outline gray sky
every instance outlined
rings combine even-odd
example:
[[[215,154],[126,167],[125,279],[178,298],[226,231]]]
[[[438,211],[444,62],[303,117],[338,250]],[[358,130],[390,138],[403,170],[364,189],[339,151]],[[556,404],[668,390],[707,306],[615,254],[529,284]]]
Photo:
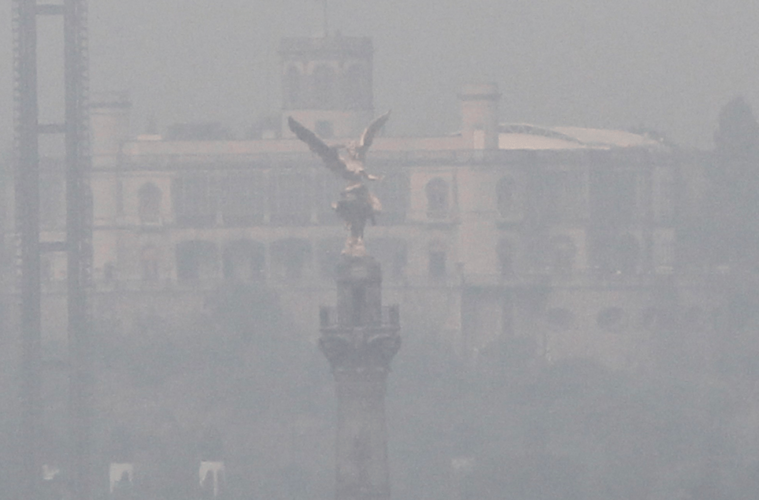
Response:
[[[502,91],[501,114],[504,121],[559,125],[629,128],[640,124],[663,132],[680,144],[709,147],[719,108],[736,94],[744,94],[753,105],[759,102],[759,3],[754,0],[638,0],[633,2],[617,0],[388,0],[382,1],[330,0],[331,26],[346,35],[366,35],[374,38],[376,108],[393,108],[392,134],[435,134],[456,130],[458,122],[456,93],[462,82],[484,80],[498,82]],[[151,114],[161,128],[178,121],[221,121],[240,133],[261,114],[277,112],[279,107],[277,46],[280,37],[317,35],[322,23],[320,0],[128,0],[90,0],[91,90],[129,90],[134,104],[134,132],[143,131]],[[0,93],[0,142],[5,150],[12,135],[10,0],[0,3]],[[41,85],[50,103],[54,81],[61,73],[48,64]],[[48,50],[42,57],[55,60]]]

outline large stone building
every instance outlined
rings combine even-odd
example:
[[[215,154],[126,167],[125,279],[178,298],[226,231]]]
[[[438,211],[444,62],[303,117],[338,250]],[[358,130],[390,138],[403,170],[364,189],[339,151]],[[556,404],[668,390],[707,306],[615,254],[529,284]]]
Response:
[[[442,137],[378,137],[368,155],[367,170],[385,176],[372,187],[385,207],[376,227],[367,228],[368,249],[382,263],[387,301],[400,304],[407,333],[438,335],[464,354],[476,355],[497,339],[522,339],[528,351],[544,357],[591,356],[620,368],[638,362],[661,302],[675,288],[684,290],[677,300],[699,312],[709,300],[698,287],[678,286],[685,279],[674,272],[676,243],[673,225],[682,160],[664,143],[644,135],[620,131],[504,123],[499,107],[500,92],[495,84],[470,84],[460,90],[461,130]],[[316,39],[284,39],[281,45],[283,98],[282,120],[265,122],[250,139],[234,140],[220,125],[174,125],[163,135],[130,136],[130,103],[125,95],[98,95],[92,107],[95,313],[126,332],[139,319],[156,313],[177,322],[202,309],[223,283],[242,282],[265,286],[276,292],[295,329],[316,336],[319,304],[329,303],[334,294],[333,268],[347,234],[330,207],[342,185],[285,127],[286,116],[292,116],[335,144],[357,136],[374,115],[372,91],[372,43],[367,38],[333,37]],[[62,184],[53,171],[43,176],[43,240],[60,240],[64,221]],[[65,291],[65,257],[47,253],[42,263],[49,298]]]

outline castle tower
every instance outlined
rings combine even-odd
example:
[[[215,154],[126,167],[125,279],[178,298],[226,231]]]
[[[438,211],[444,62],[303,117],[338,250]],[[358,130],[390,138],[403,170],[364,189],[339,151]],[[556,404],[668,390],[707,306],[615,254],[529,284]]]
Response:
[[[474,149],[498,149],[499,129],[499,109],[498,104],[501,96],[497,84],[491,83],[476,83],[464,85],[459,95],[461,103],[462,125],[462,134],[465,146]]]
[[[373,94],[372,90],[373,50],[371,39],[364,37],[345,37],[338,35],[319,38],[286,38],[281,41],[283,116],[282,127],[283,137],[294,137],[287,125],[287,117],[291,116],[323,138],[342,137],[352,137],[361,133],[364,127],[373,117]]]
[[[93,166],[98,167],[113,167],[117,164],[122,144],[130,138],[130,121],[131,103],[127,94],[123,92],[105,92],[93,94],[90,105],[90,118],[92,138],[92,150]]]
[[[322,307],[320,314],[321,337],[320,348],[330,362],[335,380],[338,403],[336,453],[336,500],[390,499],[390,493],[384,399],[386,390],[386,380],[392,358],[400,347],[398,306],[382,307],[381,296],[381,271],[379,263],[371,256],[351,257],[343,255],[336,269],[337,295],[337,308]]]

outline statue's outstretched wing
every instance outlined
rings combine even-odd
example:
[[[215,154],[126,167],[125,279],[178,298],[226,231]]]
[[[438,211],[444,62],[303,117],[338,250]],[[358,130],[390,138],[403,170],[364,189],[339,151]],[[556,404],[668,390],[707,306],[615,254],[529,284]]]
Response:
[[[390,111],[389,111],[375,120],[366,128],[361,137],[358,144],[357,151],[360,160],[363,161],[368,150],[371,146],[375,136],[377,133],[384,125],[387,121],[390,115]]]
[[[313,132],[291,117],[288,117],[288,125],[290,129],[298,138],[309,146],[310,150],[319,156],[330,170],[341,176],[345,176],[348,171],[346,164],[340,157],[336,148],[330,147],[324,142]]]

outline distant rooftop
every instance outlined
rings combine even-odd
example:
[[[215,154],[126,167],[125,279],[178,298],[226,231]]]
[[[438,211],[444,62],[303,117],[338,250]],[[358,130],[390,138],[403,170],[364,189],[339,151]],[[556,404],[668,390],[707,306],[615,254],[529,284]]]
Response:
[[[573,149],[605,149],[628,148],[661,149],[667,148],[659,140],[643,135],[625,131],[574,127],[548,127],[525,124],[502,124],[500,128],[499,141],[499,149],[516,150],[550,150]]]
[[[233,140],[233,136],[229,130],[221,124],[217,122],[202,122],[198,123],[181,123],[170,125],[166,133],[165,139],[171,141],[224,141]]]

